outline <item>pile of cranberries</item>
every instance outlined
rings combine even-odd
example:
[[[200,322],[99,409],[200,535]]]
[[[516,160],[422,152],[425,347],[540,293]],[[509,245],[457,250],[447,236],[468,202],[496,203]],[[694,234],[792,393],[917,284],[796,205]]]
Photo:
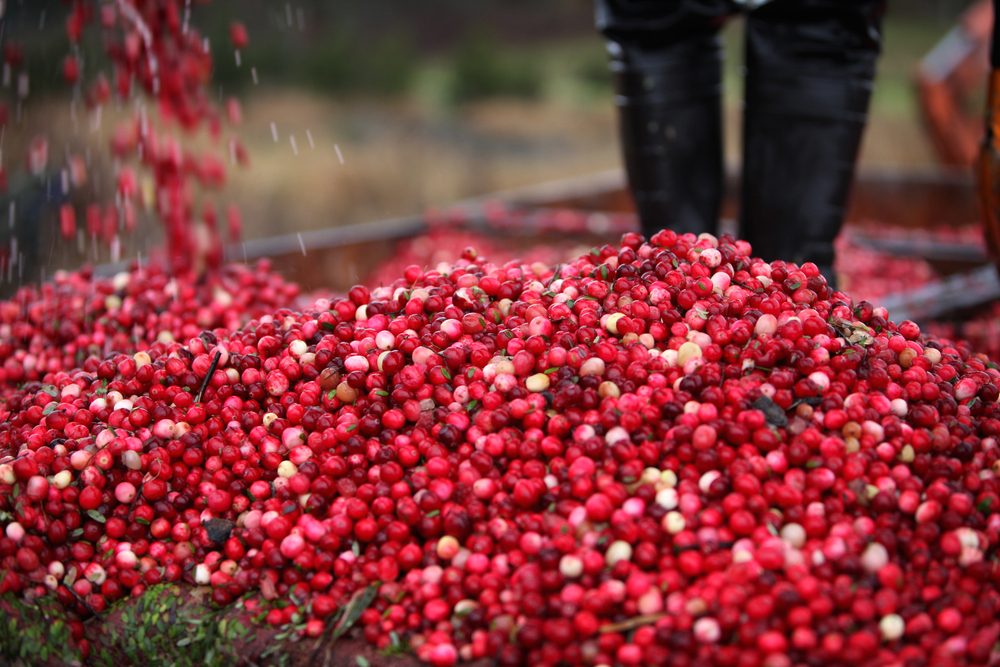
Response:
[[[99,362],[113,351],[133,353],[198,336],[204,329],[222,335],[241,326],[252,318],[270,314],[284,306],[295,303],[299,293],[298,285],[283,280],[265,259],[252,266],[231,263],[196,280],[191,274],[174,275],[156,263],[132,268],[109,278],[96,278],[89,269],[57,273],[53,281],[37,287],[24,287],[10,300],[0,302],[0,399],[18,384],[42,379],[46,374],[79,367],[93,373]]]
[[[919,288],[935,280],[937,276],[931,264],[922,258],[890,255],[867,246],[857,238],[856,229],[849,226],[842,230],[835,243],[836,255],[835,270],[838,277],[838,286],[858,300],[878,301],[887,295],[905,293]]]
[[[445,224],[438,224],[432,214],[425,217],[429,225],[427,233],[399,240],[392,249],[391,257],[373,267],[364,279],[366,283],[372,285],[392,284],[411,264],[447,271],[456,257],[471,261],[481,254],[496,263],[518,260],[519,264],[536,265],[541,271],[574,257],[582,246],[573,236],[558,242],[540,243],[537,236],[522,237],[522,243],[512,243],[510,238],[502,238],[502,226],[486,234],[469,229],[470,219],[455,219]],[[578,233],[583,233],[583,229],[578,229]]]
[[[1000,302],[995,302],[981,310],[977,315],[964,321],[952,322],[933,322],[928,325],[928,333],[938,337],[959,340],[960,344],[967,344],[972,349],[985,353],[993,359],[1000,359]]]
[[[429,271],[411,265],[389,286],[351,291],[302,312],[278,309],[239,328],[188,335],[183,328],[147,348],[115,341],[100,360],[36,365],[39,378],[9,389],[0,407],[0,590],[30,599],[53,595],[78,620],[164,581],[207,587],[218,606],[240,599],[276,627],[304,617],[303,636],[324,636],[350,601],[375,591],[357,624],[363,637],[382,649],[403,636],[419,658],[439,667],[490,656],[503,664],[678,665],[996,665],[1000,632],[999,370],[984,356],[928,338],[911,322],[891,323],[883,310],[829,289],[815,266],[756,260],[745,242],[662,232],[647,242],[634,233],[556,267],[489,262],[475,254]],[[185,291],[176,295],[185,313],[205,306]],[[84,623],[71,624],[81,652],[89,649]]]

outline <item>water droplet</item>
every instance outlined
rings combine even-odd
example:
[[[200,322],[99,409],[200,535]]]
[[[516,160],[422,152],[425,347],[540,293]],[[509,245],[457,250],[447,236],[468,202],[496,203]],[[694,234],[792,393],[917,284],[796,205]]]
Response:
[[[294,135],[289,135],[289,139],[293,153],[296,157],[298,154],[298,149],[296,140]]]
[[[259,81],[258,80],[258,76],[256,67],[252,67],[251,69],[251,73],[252,79],[254,85],[258,85]]]
[[[307,255],[306,247],[301,233],[299,232],[297,236],[303,257]]]
[[[315,149],[315,145],[314,142],[313,137],[310,130],[308,128],[306,131],[306,135],[310,148],[311,149]]]
[[[276,124],[273,120],[270,124],[270,127],[273,140],[276,143],[278,140],[278,133]]]
[[[18,96],[22,99],[26,98],[29,93],[29,77],[27,72],[21,72],[18,77]]]
[[[341,151],[338,144],[335,144],[335,151],[339,161],[342,166],[345,162]]]

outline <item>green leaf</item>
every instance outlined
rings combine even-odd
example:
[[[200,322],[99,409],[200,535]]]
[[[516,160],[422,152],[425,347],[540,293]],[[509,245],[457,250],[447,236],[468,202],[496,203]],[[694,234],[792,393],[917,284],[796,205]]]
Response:
[[[551,367],[542,372],[545,374],[548,375],[555,373],[560,369],[557,367]]]
[[[356,592],[346,606],[344,615],[337,624],[332,635],[335,640],[346,634],[357,621],[361,615],[372,603],[376,597],[379,586],[378,584],[373,584]]]
[[[97,522],[102,524],[106,523],[106,518],[96,510],[87,510],[87,516]]]
[[[349,432],[351,432],[357,429],[357,423],[355,423],[350,425],[345,429]]]
[[[359,655],[355,657],[358,667],[370,667],[370,663],[364,656]]]
[[[430,518],[440,515],[440,510],[432,510],[425,515]]]
[[[46,416],[52,413],[56,410],[58,406],[57,402],[53,401],[46,406],[43,411],[43,416]]]
[[[40,391],[45,393],[54,398],[58,397],[59,393],[56,387],[50,384],[46,384],[41,387]]]
[[[450,381],[452,379],[452,375],[451,373],[446,367],[442,366],[442,374],[446,379]]]
[[[389,396],[389,392],[385,390],[380,389],[375,391],[376,395],[384,397],[388,397]]]

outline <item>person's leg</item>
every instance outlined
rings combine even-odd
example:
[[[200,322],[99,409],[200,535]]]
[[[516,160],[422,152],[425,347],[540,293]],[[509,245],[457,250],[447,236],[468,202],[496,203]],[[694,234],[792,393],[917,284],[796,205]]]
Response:
[[[867,113],[880,45],[884,0],[774,0],[748,15],[746,37],[746,76],[741,233],[754,247],[754,254],[769,260],[780,259],[800,263],[815,262],[829,281],[833,282],[833,243],[841,227]]]
[[[680,232],[716,232],[723,185],[721,111],[721,48],[717,33],[732,7],[726,0],[597,0],[597,24],[607,41],[614,86],[625,169],[644,234],[649,237],[666,227]]]

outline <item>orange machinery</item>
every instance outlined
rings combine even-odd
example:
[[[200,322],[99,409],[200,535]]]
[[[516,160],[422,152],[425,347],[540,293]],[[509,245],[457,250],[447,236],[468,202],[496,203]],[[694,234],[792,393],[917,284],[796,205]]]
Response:
[[[996,1],[982,0],[966,11],[958,23],[919,64],[916,81],[921,112],[939,160],[944,165],[976,168],[986,246],[1000,272],[1000,68],[1000,53],[994,43],[994,17]],[[980,97],[984,81],[987,89],[985,111]]]

